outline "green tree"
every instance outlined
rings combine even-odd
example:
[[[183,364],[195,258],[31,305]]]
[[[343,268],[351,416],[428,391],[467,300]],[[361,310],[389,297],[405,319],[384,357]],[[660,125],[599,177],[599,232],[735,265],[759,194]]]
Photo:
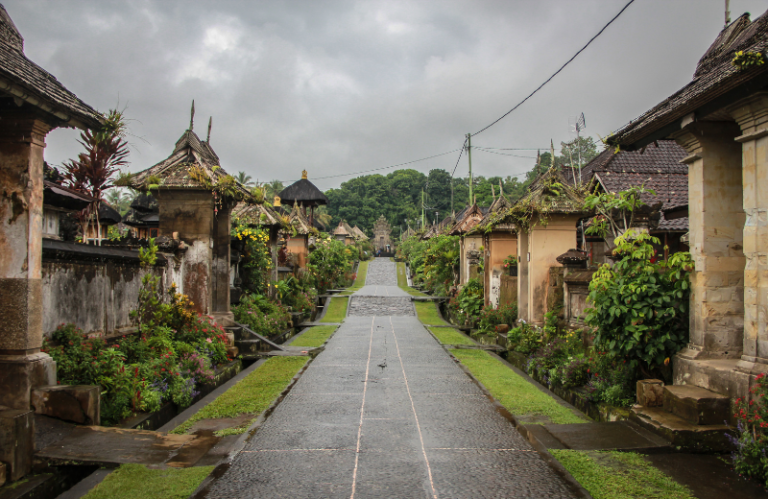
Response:
[[[239,171],[236,177],[235,178],[239,183],[246,187],[250,187],[254,186],[254,183],[251,176],[246,174],[244,171]]]

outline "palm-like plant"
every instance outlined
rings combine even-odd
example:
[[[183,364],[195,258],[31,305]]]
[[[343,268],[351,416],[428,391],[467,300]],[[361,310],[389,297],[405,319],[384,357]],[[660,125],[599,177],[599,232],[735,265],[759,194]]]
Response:
[[[79,154],[77,160],[73,160],[63,163],[65,180],[70,188],[86,193],[95,199],[87,209],[87,215],[96,217],[98,245],[101,245],[101,228],[98,216],[99,207],[103,198],[102,193],[113,186],[112,180],[121,167],[127,165],[127,157],[129,153],[125,139],[126,129],[125,120],[121,111],[111,110],[104,116],[105,121],[103,126],[97,130],[87,130],[81,134],[80,144],[85,148],[85,152]]]
[[[250,187],[254,186],[254,183],[251,176],[246,174],[244,171],[240,171],[235,178],[239,183],[246,187]]]
[[[274,180],[263,185],[266,187],[267,200],[268,198],[271,202],[275,196],[280,194],[284,188],[282,181],[278,180]]]

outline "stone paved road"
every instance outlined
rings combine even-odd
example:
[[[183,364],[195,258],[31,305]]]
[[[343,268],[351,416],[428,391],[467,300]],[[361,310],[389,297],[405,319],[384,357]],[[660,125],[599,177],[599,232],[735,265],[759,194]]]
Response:
[[[559,498],[572,497],[563,482],[481,392],[413,316],[349,316],[285,398],[237,456],[226,472],[213,483],[207,498],[469,498]],[[383,288],[379,280],[390,279],[380,271],[386,266],[394,276],[394,265],[383,259],[370,263],[368,283]]]

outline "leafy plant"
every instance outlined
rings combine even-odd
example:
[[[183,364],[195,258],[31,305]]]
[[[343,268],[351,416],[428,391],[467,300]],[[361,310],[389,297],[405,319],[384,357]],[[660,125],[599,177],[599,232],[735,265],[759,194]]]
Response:
[[[496,308],[485,307],[480,314],[479,318],[478,329],[486,334],[494,331],[496,326],[503,324],[511,326],[516,322],[518,313],[517,304],[515,303],[511,303],[509,304],[501,304]]]
[[[669,359],[684,346],[688,338],[689,274],[694,266],[689,253],[676,253],[667,261],[652,262],[654,249],[651,243],[659,244],[658,239],[646,233],[630,230],[616,240],[616,252],[623,258],[613,266],[603,265],[594,275],[589,287],[590,291],[588,298],[591,308],[587,308],[586,322],[595,328],[595,347],[619,359],[626,359],[631,367],[639,369],[648,377],[668,376]]]
[[[732,61],[732,65],[738,67],[743,70],[764,65],[766,61],[765,55],[760,52],[746,51],[737,51]]]

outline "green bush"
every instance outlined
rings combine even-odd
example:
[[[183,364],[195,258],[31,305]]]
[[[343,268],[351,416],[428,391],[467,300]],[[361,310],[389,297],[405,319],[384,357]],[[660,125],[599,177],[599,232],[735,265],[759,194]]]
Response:
[[[644,233],[631,230],[616,239],[616,254],[622,258],[614,266],[604,265],[595,273],[589,287],[589,302],[592,307],[587,309],[586,322],[596,329],[595,345],[598,350],[604,351],[614,358],[626,360],[632,368],[640,369],[647,377],[669,377],[668,369],[664,369],[670,358],[682,348],[688,340],[689,274],[694,266],[688,253],[675,253],[666,261],[657,261],[652,243],[659,244],[658,239]]]
[[[447,306],[461,326],[474,326],[479,318],[484,305],[484,296],[483,285],[481,281],[477,279],[470,279],[461,289],[458,294],[450,299]]]
[[[506,324],[512,327],[515,323],[517,319],[518,311],[516,302],[509,304],[503,304],[496,308],[485,307],[480,314],[479,319],[478,328],[484,333],[490,333],[495,331],[495,327],[502,324]]]
[[[246,294],[241,297],[239,304],[231,308],[238,323],[244,324],[257,333],[267,337],[279,334],[287,330],[291,319],[290,314],[284,306],[278,303],[273,302],[263,295]]]

